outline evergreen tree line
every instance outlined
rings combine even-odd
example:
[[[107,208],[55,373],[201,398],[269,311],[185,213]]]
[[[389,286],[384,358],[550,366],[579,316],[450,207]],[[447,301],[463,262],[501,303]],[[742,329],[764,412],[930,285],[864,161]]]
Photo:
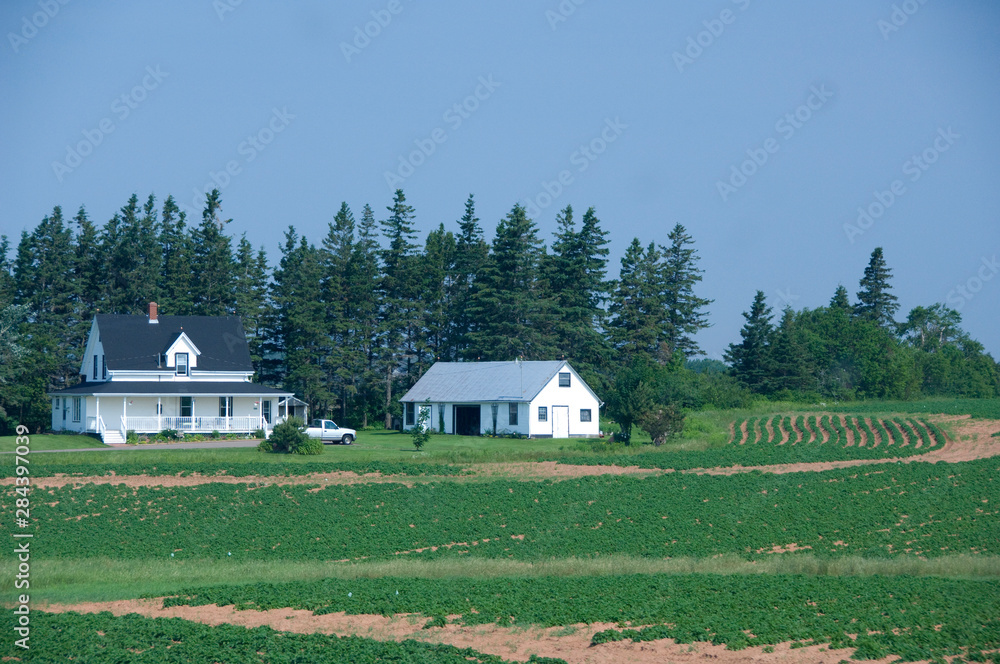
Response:
[[[218,190],[207,195],[201,219],[189,221],[171,196],[159,204],[151,194],[142,205],[135,194],[106,224],[94,225],[83,208],[68,221],[58,206],[31,232],[23,232],[11,261],[9,239],[0,237],[0,431],[24,422],[36,430],[47,428],[50,416],[46,391],[76,384],[89,325],[95,313],[146,314],[149,301],[157,301],[162,315],[234,315],[242,318],[259,382],[289,389],[307,401],[314,416],[329,415],[355,426],[390,425],[401,395],[436,361],[568,359],[597,391],[627,438],[633,422],[660,405],[739,407],[762,395],[798,398],[912,397],[921,394],[1000,395],[997,364],[958,328],[958,314],[939,305],[914,310],[905,324],[896,325],[887,269],[867,275],[854,307],[841,287],[828,308],[795,312],[787,308],[778,326],[759,292],[738,343],[729,348],[730,369],[718,361],[695,359],[703,353],[693,338],[707,323],[708,300],[694,294],[702,276],[692,238],[680,224],[669,232],[666,245],[633,239],[622,259],[618,279],[608,279],[608,235],[592,207],[577,221],[570,205],[558,214],[555,234],[547,247],[522,206],[516,204],[496,226],[492,242],[487,242],[471,195],[453,231],[440,224],[418,243],[415,212],[399,189],[380,220],[368,204],[357,218],[344,202],[317,245],[289,226],[273,265],[264,250],[228,235]]]

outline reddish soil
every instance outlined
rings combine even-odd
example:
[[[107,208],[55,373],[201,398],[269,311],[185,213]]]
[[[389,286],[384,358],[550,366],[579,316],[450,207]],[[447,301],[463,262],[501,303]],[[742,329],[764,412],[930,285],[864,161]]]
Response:
[[[851,447],[861,443],[855,439],[854,431],[849,427],[847,419],[844,416],[840,416],[840,420],[841,424],[844,428],[846,433],[846,447]]]
[[[740,444],[746,444],[748,441],[748,435],[747,420],[742,420],[740,427],[741,437]]]
[[[501,627],[494,625],[467,626],[451,624],[439,628],[423,629],[427,617],[402,614],[393,616],[329,614],[317,616],[306,610],[285,609],[236,611],[234,606],[162,607],[162,599],[40,606],[36,608],[46,611],[90,613],[108,611],[116,615],[134,613],[151,617],[177,617],[209,625],[230,624],[248,627],[266,626],[286,632],[335,634],[339,636],[354,635],[384,641],[402,641],[408,639],[466,647],[514,661],[526,661],[533,655],[563,659],[571,664],[620,664],[625,661],[640,664],[660,664],[667,661],[688,663],[712,661],[722,664],[815,664],[850,659],[852,649],[830,650],[821,645],[791,650],[790,643],[774,645],[772,653],[764,653],[762,646],[733,651],[707,644],[676,644],[670,639],[638,643],[627,641],[590,646],[592,635],[599,631],[618,627],[611,623],[581,624],[550,628]],[[897,658],[889,657],[872,664],[886,664]]]
[[[774,429],[772,425],[772,418],[768,417],[766,421],[764,426],[765,436],[764,440],[768,443],[774,443],[776,435]]]
[[[874,439],[870,444],[871,447],[878,447],[881,443],[881,437],[878,428],[870,417],[864,419],[872,433],[874,437]]]

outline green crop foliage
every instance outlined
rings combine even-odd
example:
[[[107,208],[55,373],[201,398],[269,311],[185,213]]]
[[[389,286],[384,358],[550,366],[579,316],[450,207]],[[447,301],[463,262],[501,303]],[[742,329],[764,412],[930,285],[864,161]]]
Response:
[[[514,622],[548,627],[581,623],[608,622],[654,625],[640,630],[607,630],[594,635],[593,642],[671,638],[683,643],[706,641],[736,649],[792,641],[828,644],[836,648],[855,646],[851,635],[866,635],[859,645],[914,659],[926,659],[962,653],[962,649],[988,649],[1000,646],[1000,581],[947,580],[931,577],[809,577],[790,575],[723,576],[658,574],[593,577],[553,577],[482,579],[416,579],[412,578],[330,579],[320,581],[199,588],[165,600],[165,606],[218,604],[260,610],[289,607],[321,614],[336,613],[393,615],[399,613],[414,613],[430,617],[461,615],[459,622],[469,625]]]
[[[792,544],[817,558],[834,558],[849,555],[875,558],[1000,553],[1000,510],[997,506],[998,458],[951,464],[909,463],[779,475],[750,473],[722,476],[675,473],[646,477],[604,475],[564,481],[526,482],[499,480],[481,483],[445,483],[331,485],[320,490],[306,486],[207,484],[188,487],[135,487],[105,484],[33,490],[30,531],[46,542],[36,555],[41,559],[103,557],[114,559],[229,558],[236,560],[330,560],[389,559],[401,555],[423,558],[482,557],[534,560],[571,556],[585,558],[611,554],[645,557],[707,557],[729,553],[750,560],[768,557]],[[0,533],[14,525],[14,487],[7,486],[0,507]]]
[[[115,616],[108,612],[93,614],[66,613],[56,614],[36,610],[31,613],[30,651],[15,647],[13,638],[4,639],[3,659],[40,662],[137,662],[160,664],[179,662],[224,662],[236,664],[268,664],[276,662],[349,662],[356,664],[395,662],[438,664],[477,662],[483,664],[503,664],[507,660],[470,649],[408,640],[400,643],[353,636],[341,637],[318,634],[299,634],[276,631],[267,627],[248,628],[225,624],[213,627],[177,618],[148,618],[135,614]],[[553,664],[565,661],[555,659],[533,658],[533,662]]]

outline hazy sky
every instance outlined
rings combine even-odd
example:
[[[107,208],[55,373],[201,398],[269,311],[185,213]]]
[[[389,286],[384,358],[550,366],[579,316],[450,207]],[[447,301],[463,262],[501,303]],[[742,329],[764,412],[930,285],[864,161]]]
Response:
[[[104,223],[132,195],[175,196],[197,222],[205,189],[219,186],[230,233],[264,246],[273,262],[288,225],[318,244],[342,200],[359,216],[367,202],[381,219],[396,187],[404,188],[422,238],[440,223],[455,231],[467,195],[473,192],[487,237],[516,201],[525,204],[549,242],[557,212],[571,203],[579,216],[592,205],[611,236],[612,276],[631,238],[663,244],[672,225],[682,223],[694,238],[705,274],[698,294],[715,300],[700,342],[711,358],[736,339],[755,290],[762,289],[775,309],[823,306],[840,283],[854,296],[873,247],[883,246],[904,317],[911,307],[941,302],[960,310],[966,330],[1000,356],[1000,250],[1000,167],[1000,5],[991,0],[842,0],[822,3],[721,0],[694,3],[552,0],[484,3],[400,0],[339,3],[218,0],[112,3],[77,0],[5,1],[0,6],[0,79],[4,92],[0,115],[0,231],[15,241],[58,204],[71,217],[82,203],[96,223]]]

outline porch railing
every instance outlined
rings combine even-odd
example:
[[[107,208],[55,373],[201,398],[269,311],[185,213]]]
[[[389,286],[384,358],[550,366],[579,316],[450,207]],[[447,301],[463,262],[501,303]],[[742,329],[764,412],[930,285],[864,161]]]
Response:
[[[153,433],[169,429],[185,432],[207,433],[212,431],[245,433],[254,431],[261,427],[261,418],[256,416],[221,417],[201,416],[186,417],[170,416],[143,416],[137,417],[129,416],[124,418],[125,429],[135,431],[139,433]],[[269,429],[274,425],[265,423],[264,427]]]

